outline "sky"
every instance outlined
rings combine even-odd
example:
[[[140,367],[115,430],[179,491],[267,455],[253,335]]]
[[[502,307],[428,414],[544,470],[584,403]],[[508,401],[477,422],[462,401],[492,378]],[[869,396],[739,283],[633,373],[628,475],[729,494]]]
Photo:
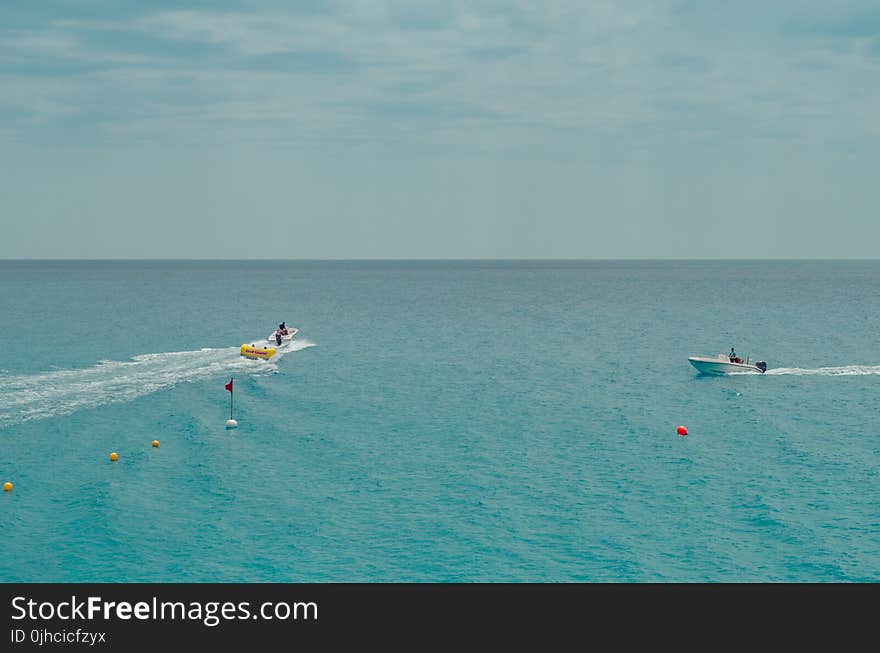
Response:
[[[195,3],[117,0],[42,1],[4,0],[0,4],[0,258],[468,259],[473,258],[877,258],[880,246],[880,3],[854,0],[704,1],[679,0],[473,1],[365,0]]]

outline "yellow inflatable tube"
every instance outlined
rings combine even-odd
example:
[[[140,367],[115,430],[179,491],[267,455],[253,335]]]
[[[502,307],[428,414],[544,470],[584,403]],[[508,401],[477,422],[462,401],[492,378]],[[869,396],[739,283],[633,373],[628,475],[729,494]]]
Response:
[[[266,347],[258,347],[246,344],[242,344],[240,350],[240,355],[247,358],[256,359],[262,359],[267,360],[276,354],[276,348]]]

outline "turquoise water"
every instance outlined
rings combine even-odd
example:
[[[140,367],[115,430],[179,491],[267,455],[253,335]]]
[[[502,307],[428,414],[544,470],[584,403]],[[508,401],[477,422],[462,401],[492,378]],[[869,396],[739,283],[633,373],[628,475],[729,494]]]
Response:
[[[880,342],[880,262],[0,262],[0,482],[13,481],[14,491],[0,495],[0,579],[14,581],[880,581]],[[769,364],[768,374],[701,378],[687,362],[688,355],[726,352],[730,347]],[[296,348],[273,363],[240,359],[237,346],[266,336],[281,319],[300,329]],[[229,376],[235,376],[237,430],[227,431]]]

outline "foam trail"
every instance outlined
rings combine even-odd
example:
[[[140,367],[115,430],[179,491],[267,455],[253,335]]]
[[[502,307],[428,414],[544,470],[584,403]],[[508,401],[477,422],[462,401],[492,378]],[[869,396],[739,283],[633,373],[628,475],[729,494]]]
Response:
[[[870,366],[850,365],[848,366],[813,368],[772,368],[767,370],[766,375],[794,375],[817,376],[855,376],[880,375],[880,366]]]
[[[277,370],[276,363],[285,353],[307,348],[314,344],[306,341],[283,346],[271,361],[249,360],[240,356],[238,347],[137,355],[128,361],[102,361],[88,369],[48,371],[33,375],[0,376],[0,428],[16,423],[65,415],[81,409],[128,401],[178,384],[213,376],[224,376],[229,373],[263,373]]]
[[[300,351],[304,349],[316,346],[316,343],[302,339],[304,340],[293,340],[286,351]]]

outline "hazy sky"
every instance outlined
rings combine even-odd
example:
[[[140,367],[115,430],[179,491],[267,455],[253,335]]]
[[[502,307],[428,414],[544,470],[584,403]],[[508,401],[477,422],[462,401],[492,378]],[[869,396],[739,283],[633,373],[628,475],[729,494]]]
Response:
[[[0,258],[381,258],[878,257],[880,243],[880,2],[851,0],[723,1],[650,0],[438,2],[359,0],[288,2],[173,2],[4,0],[0,5]]]

